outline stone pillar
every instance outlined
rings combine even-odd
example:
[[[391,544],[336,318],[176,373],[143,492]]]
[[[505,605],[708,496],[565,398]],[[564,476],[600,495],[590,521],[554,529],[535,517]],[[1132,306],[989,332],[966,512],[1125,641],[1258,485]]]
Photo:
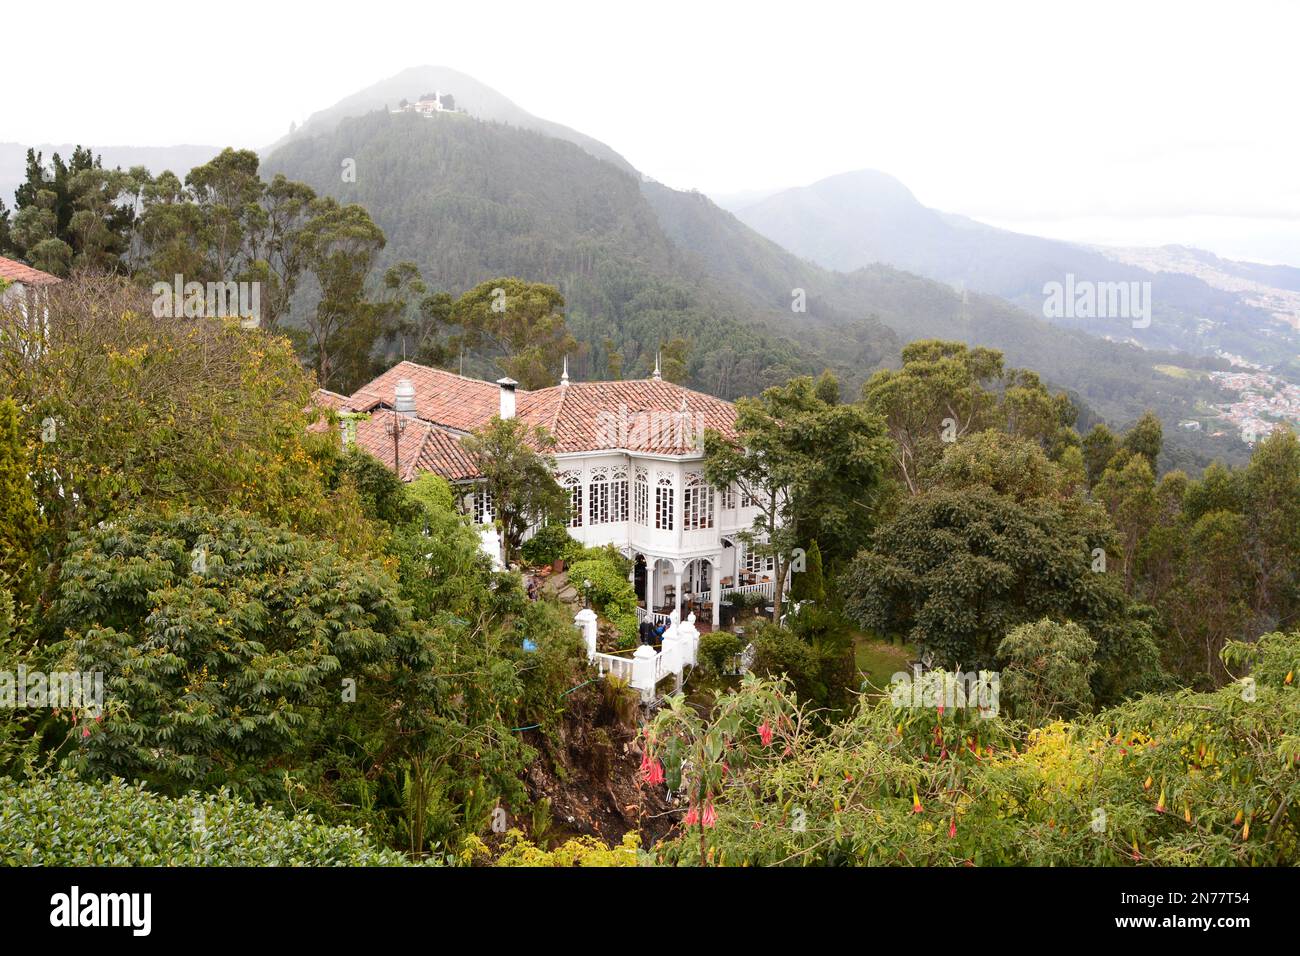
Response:
[[[658,655],[652,648],[646,645],[640,645],[633,654],[633,673],[631,685],[640,691],[642,701],[647,703],[653,700],[655,688],[655,660]]]
[[[720,627],[720,610],[722,601],[721,572],[720,574],[721,555],[709,560],[712,569],[711,576],[712,618],[711,624],[714,631],[718,631]]]
[[[589,608],[584,608],[577,613],[574,620],[575,625],[582,633],[587,649],[589,663],[594,661],[597,648],[597,635],[598,629],[596,612]]]

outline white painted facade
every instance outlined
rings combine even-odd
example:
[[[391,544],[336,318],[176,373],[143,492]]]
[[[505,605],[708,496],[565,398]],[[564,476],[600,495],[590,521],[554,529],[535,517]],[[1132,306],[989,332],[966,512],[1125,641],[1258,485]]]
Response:
[[[613,545],[638,565],[633,574],[640,604],[646,613],[667,615],[691,598],[713,605],[709,610],[713,628],[719,627],[721,603],[711,597],[749,584],[770,594],[773,574],[772,559],[746,553],[746,546],[737,533],[752,530],[759,509],[744,504],[735,489],[725,494],[709,486],[704,477],[702,452],[693,456],[663,455],[608,450],[555,455],[557,482],[569,492],[571,504],[569,534],[586,546]],[[491,521],[491,512],[476,501],[477,492],[471,495],[466,507],[477,521]]]

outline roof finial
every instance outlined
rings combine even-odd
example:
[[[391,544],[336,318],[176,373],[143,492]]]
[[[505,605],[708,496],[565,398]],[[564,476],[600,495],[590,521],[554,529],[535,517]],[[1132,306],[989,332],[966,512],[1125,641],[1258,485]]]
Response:
[[[563,362],[563,369],[560,384],[566,387],[569,383],[568,367],[567,354],[565,354]]]
[[[656,382],[661,380],[660,362],[661,352],[656,354],[656,362],[652,377]]]

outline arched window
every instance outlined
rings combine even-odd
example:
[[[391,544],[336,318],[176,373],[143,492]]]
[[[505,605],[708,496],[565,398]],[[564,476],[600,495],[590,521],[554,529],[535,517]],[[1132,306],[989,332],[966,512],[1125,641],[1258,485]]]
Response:
[[[634,492],[634,521],[640,526],[648,526],[649,516],[649,503],[648,476],[645,468],[637,467],[635,475]]]
[[[583,525],[583,496],[582,477],[580,471],[562,471],[557,476],[559,484],[569,490],[570,498],[570,514],[568,526],[577,527]]]
[[[626,522],[628,518],[628,485],[626,468],[612,468],[610,474],[610,521],[615,522]]]
[[[627,472],[625,468],[611,467],[600,467],[592,470],[588,502],[588,523],[592,525],[627,521],[628,516],[628,497]]]
[[[684,509],[683,528],[688,531],[714,528],[714,504],[712,490],[700,472],[691,472],[686,475],[683,499]]]
[[[659,530],[674,530],[675,491],[671,475],[661,473],[657,481],[655,491],[655,528]]]

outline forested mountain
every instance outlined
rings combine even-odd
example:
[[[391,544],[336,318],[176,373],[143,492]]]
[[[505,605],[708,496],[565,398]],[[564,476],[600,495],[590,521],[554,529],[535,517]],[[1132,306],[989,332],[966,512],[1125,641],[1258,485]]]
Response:
[[[267,174],[283,173],[341,201],[362,203],[387,236],[383,262],[414,261],[430,287],[456,293],[505,273],[557,285],[566,297],[570,327],[586,351],[575,357],[571,371],[582,377],[643,374],[652,367],[655,350],[679,338],[689,343],[686,361],[690,382],[724,397],[756,392],[793,374],[832,368],[851,395],[876,367],[896,363],[901,343],[937,335],[1002,348],[1013,365],[1035,367],[1102,417],[1126,424],[1151,407],[1171,423],[1218,395],[1199,379],[1162,376],[1152,366],[1172,359],[1058,328],[992,297],[962,295],[946,285],[880,265],[843,275],[803,260],[760,235],[698,193],[673,190],[596,157],[603,151],[545,134],[460,114],[414,115],[377,110],[349,119],[345,100],[265,157]],[[1174,441],[1170,460],[1195,465],[1238,451],[1229,444],[1197,437],[1208,446],[1192,455]],[[418,97],[420,82],[380,84],[391,102],[401,90]],[[355,178],[343,175],[346,160],[355,160]]]
[[[565,126],[536,116],[523,109],[498,92],[468,75],[447,67],[426,65],[407,69],[345,98],[332,106],[312,114],[303,126],[268,148],[269,153],[295,136],[312,135],[330,131],[344,118],[357,116],[378,109],[397,108],[403,100],[413,101],[428,93],[452,94],[457,109],[463,109],[473,117],[531,130],[574,143],[598,158],[610,161],[629,172],[636,172],[624,158],[608,146],[591,137]]]
[[[1057,324],[1151,349],[1178,349],[1198,355],[1221,350],[1269,365],[1293,364],[1300,340],[1300,309],[1300,298],[1289,303],[1285,291],[1294,291],[1298,270],[1242,263],[1227,263],[1199,250],[1186,250],[1193,262],[1180,264],[1151,250],[1112,251],[1008,231],[923,206],[899,180],[872,169],[835,175],[805,187],[789,189],[733,209],[740,220],[787,249],[831,269],[850,271],[880,262],[963,288],[994,294],[1042,316],[1045,282],[1064,282],[1067,273],[1092,282],[1151,282],[1151,325],[1136,330],[1127,317],[1108,318],[1066,315],[1052,319]],[[1215,281],[1213,271],[1232,277],[1236,282]]]

